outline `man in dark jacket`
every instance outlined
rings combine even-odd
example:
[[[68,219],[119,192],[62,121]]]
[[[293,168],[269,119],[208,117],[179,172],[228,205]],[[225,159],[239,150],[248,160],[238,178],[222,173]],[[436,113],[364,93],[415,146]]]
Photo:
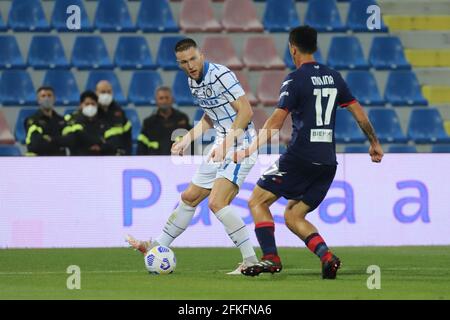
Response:
[[[101,120],[98,116],[98,98],[94,91],[84,91],[80,97],[80,108],[69,117],[67,117],[68,121],[68,125],[63,129],[62,136],[62,142],[70,149],[70,154],[75,156],[94,155],[120,155],[125,154],[125,151],[116,145],[109,143],[108,138],[109,138],[111,129],[108,124]]]
[[[107,80],[102,80],[97,83],[96,88],[96,93],[98,97],[98,117],[110,127],[110,135],[108,138],[108,143],[112,144],[121,149],[124,150],[127,155],[131,155],[132,143],[132,126],[121,106],[114,100],[112,86]]]
[[[62,131],[66,124],[65,119],[54,110],[55,95],[52,87],[42,86],[37,91],[37,101],[39,105],[39,109],[31,116],[26,119],[24,123],[26,135],[27,156],[62,156],[66,155],[65,147],[60,145],[59,139]]]
[[[138,138],[138,155],[171,155],[171,147],[173,143],[172,134],[176,129],[183,129],[190,130],[191,126],[187,115],[172,107],[173,99],[171,89],[168,87],[162,86],[156,89],[155,95],[157,110],[154,114],[144,119],[141,133]]]

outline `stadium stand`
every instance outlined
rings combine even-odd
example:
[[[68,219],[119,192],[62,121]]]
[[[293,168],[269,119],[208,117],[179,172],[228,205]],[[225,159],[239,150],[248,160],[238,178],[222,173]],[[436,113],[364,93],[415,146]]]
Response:
[[[336,36],[332,39],[329,51],[327,63],[333,68],[338,70],[351,69],[368,69],[369,65],[365,59],[362,48],[360,42],[357,37],[353,36]]]
[[[237,57],[235,49],[232,42],[229,37],[223,36],[209,36],[204,38],[204,41],[201,47],[205,55],[206,59],[226,66],[231,69],[235,69],[239,70],[243,68],[243,64],[241,60]]]
[[[114,62],[115,66],[120,68],[124,70],[145,69],[156,69],[157,65],[153,61],[151,53],[145,38],[141,36],[121,36],[118,41],[114,56]]]
[[[55,105],[59,106],[64,105],[74,105],[78,104],[80,94],[76,80],[72,72],[68,70],[48,70],[45,75],[42,85],[49,86],[53,88],[55,93]]]
[[[346,30],[341,20],[337,5],[335,0],[310,0],[308,3],[308,7],[306,13],[305,20],[305,24],[309,25],[315,28],[320,32],[340,32]]]
[[[282,60],[279,56],[273,39],[269,36],[250,36],[246,41],[244,47],[243,61],[246,66],[251,70],[276,69],[284,69],[285,65]]]
[[[294,0],[267,0],[264,13],[263,21],[264,29],[271,32],[288,32],[292,28],[300,24]]]
[[[408,141],[405,135],[402,131],[398,117],[396,113],[393,109],[379,108],[374,109],[369,109],[368,114],[369,118],[374,128],[381,143],[404,143]]]
[[[133,73],[129,88],[128,95],[128,101],[132,103],[136,106],[155,105],[155,91],[158,86],[162,85],[162,80],[158,72],[154,71],[137,71]]]
[[[128,120],[131,122],[132,126],[132,139],[135,143],[136,142],[141,130],[141,122],[138,115],[137,111],[131,108],[125,108],[124,111]]]
[[[408,126],[408,135],[410,139],[419,144],[428,143],[446,143],[450,142],[450,139],[444,129],[443,122],[442,118],[438,110],[434,108],[421,108],[412,110],[409,121]]]
[[[431,152],[436,153],[450,153],[450,145],[433,145],[431,151]]]
[[[63,47],[61,42],[58,36],[46,36],[36,35],[32,38],[28,56],[28,65],[36,69],[51,69],[55,68],[60,69],[66,69],[71,67],[65,55]]]
[[[257,15],[256,9],[254,5],[252,0],[227,0],[224,4],[223,13],[223,17],[221,23],[227,32],[262,32],[264,29]]]
[[[77,68],[81,70],[88,69],[111,69],[114,67],[109,57],[104,40],[101,36],[78,36],[75,41],[72,53],[72,64]]]
[[[3,19],[2,15],[0,13],[0,31],[7,31],[8,28]]]
[[[136,24],[139,29],[145,32],[178,32],[179,28],[174,19],[168,1],[164,0],[149,0],[145,1],[141,1]]]
[[[4,106],[25,105],[33,105],[35,102],[35,90],[30,76],[27,71],[21,70],[4,70],[1,76],[0,83],[0,100]]]
[[[22,154],[20,148],[14,145],[0,145],[0,157],[5,156],[21,156]]]
[[[396,117],[407,139],[393,142],[386,138],[386,143],[404,143],[387,148],[407,147],[406,151],[429,152],[436,142],[444,143],[447,137],[428,129],[433,121],[425,121],[423,133],[432,132],[431,136],[424,139],[414,133],[418,125],[412,124],[413,114],[417,107],[429,105],[438,108],[441,121],[450,120],[450,56],[446,37],[450,29],[450,5],[438,0],[429,1],[419,0],[388,1],[384,0],[352,0],[346,1],[324,0],[297,1],[287,0],[278,1],[226,0],[222,1],[200,0],[171,1],[167,0],[118,1],[102,0],[14,0],[0,2],[0,30],[10,30],[0,36],[0,77],[0,100],[7,124],[16,124],[20,111],[26,106],[35,104],[35,88],[43,84],[55,87],[57,106],[72,107],[78,105],[79,88],[95,89],[96,82],[105,79],[113,84],[115,100],[124,107],[135,110],[140,121],[152,111],[150,98],[154,85],[141,83],[141,105],[150,108],[135,108],[129,99],[134,73],[138,70],[153,70],[162,83],[173,85],[175,102],[194,119],[197,109],[186,82],[186,76],[180,72],[173,51],[175,43],[186,36],[192,37],[199,42],[210,60],[232,67],[256,110],[270,114],[278,99],[281,80],[294,68],[287,46],[286,26],[297,18],[302,23],[311,23],[319,29],[319,49],[314,58],[340,70],[355,95],[368,112],[376,105]],[[362,143],[367,140],[347,111],[339,110],[337,114],[336,140],[341,151],[347,143]],[[384,22],[379,30],[367,31],[364,9],[373,4],[380,5]],[[81,11],[81,29],[74,32],[66,27],[68,5],[77,5]],[[283,128],[282,133],[284,144],[289,141],[288,133],[291,128]],[[269,18],[269,8],[275,4],[276,19]],[[278,77],[268,75],[267,70],[276,70]],[[446,122],[445,127],[450,134],[450,122]],[[223,40],[227,49],[221,50]],[[180,29],[190,33],[178,33]],[[10,126],[15,134],[17,128]]]
[[[26,66],[15,37],[11,35],[0,35],[0,69],[21,69],[26,68]]]
[[[284,55],[283,60],[287,68],[288,67],[290,69],[295,69],[295,66],[292,60],[289,49],[289,47],[287,44]],[[316,61],[320,63],[324,63],[320,48],[318,48],[318,50],[314,53],[314,57]]]
[[[98,0],[98,3],[95,16],[94,23],[95,28],[103,32],[131,32],[136,30],[136,28],[133,24],[129,13],[128,8],[124,0],[117,0],[113,1],[107,0]]]
[[[17,117],[15,127],[15,139],[19,142],[23,144],[25,143],[26,133],[24,123],[25,125],[25,120],[32,115],[37,111],[37,107],[29,107],[27,108],[21,108]]]
[[[345,153],[367,153],[369,149],[369,147],[365,145],[350,145],[345,147]]]
[[[391,145],[390,147],[389,145],[388,152],[391,153],[416,153],[417,151],[416,147],[411,145]]]

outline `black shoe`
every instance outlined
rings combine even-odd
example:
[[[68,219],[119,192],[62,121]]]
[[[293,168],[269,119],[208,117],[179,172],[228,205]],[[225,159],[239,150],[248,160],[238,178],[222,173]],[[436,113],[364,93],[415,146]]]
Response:
[[[282,267],[281,263],[277,263],[273,261],[269,260],[263,260],[253,265],[247,267],[241,270],[241,274],[248,276],[256,276],[263,272],[268,273],[276,273],[281,272],[282,268]]]
[[[333,255],[331,259],[330,260],[323,263],[322,264],[322,278],[325,279],[335,279],[336,277],[337,272],[340,267],[341,263],[338,257],[337,257]]]

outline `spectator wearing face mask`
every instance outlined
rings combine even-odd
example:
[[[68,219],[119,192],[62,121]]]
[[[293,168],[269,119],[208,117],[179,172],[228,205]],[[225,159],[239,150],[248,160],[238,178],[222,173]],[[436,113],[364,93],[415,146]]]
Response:
[[[101,120],[98,115],[98,98],[94,91],[85,91],[80,96],[80,104],[79,109],[68,118],[68,125],[63,129],[62,134],[63,143],[69,148],[70,154],[74,156],[101,155],[121,155],[126,152],[113,144],[109,143],[108,138],[108,132],[109,128],[108,124]]]
[[[114,102],[112,85],[107,80],[102,80],[97,83],[96,88],[96,93],[98,97],[98,117],[109,126],[109,133],[108,142],[125,151],[127,155],[131,155],[132,143],[132,127],[131,123],[127,118],[121,106],[115,101]]]
[[[170,155],[173,142],[172,139],[172,133],[177,129],[183,129],[190,130],[191,128],[188,116],[184,113],[179,111],[172,106],[173,100],[171,89],[165,86],[161,86],[156,89],[155,96],[157,107],[157,111],[152,115],[144,119],[142,129],[140,134],[138,137],[138,155]]]
[[[59,138],[61,137],[61,133],[66,124],[65,119],[54,110],[55,95],[52,87],[44,86],[37,89],[37,101],[40,108],[34,114],[26,119],[24,123],[26,135],[26,141],[27,151],[26,155],[31,156],[62,156],[66,155],[65,147],[60,145]]]

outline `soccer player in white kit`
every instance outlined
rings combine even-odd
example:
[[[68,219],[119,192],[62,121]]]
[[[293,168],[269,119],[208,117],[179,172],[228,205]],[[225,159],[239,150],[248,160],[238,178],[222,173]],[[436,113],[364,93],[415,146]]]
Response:
[[[181,195],[181,200],[178,206],[169,218],[160,236],[152,241],[139,241],[128,235],[127,241],[134,248],[145,254],[148,250],[157,245],[169,246],[190,224],[198,204],[209,196],[208,206],[218,219],[224,226],[225,230],[233,242],[240,250],[244,260],[237,269],[227,274],[241,274],[241,269],[258,262],[250,239],[248,230],[242,219],[232,208],[230,204],[237,194],[240,186],[250,171],[256,160],[256,152],[244,163],[236,164],[231,159],[234,150],[246,149],[257,136],[251,119],[253,114],[252,109],[239,82],[234,73],[225,66],[206,61],[194,40],[187,38],[178,42],[175,47],[176,58],[180,67],[188,76],[188,81],[192,94],[197,100],[204,113],[199,123],[178,141],[172,145],[172,154],[182,155],[196,139],[209,129],[214,128],[217,133],[213,148],[208,156],[209,160],[201,164],[188,187]]]

